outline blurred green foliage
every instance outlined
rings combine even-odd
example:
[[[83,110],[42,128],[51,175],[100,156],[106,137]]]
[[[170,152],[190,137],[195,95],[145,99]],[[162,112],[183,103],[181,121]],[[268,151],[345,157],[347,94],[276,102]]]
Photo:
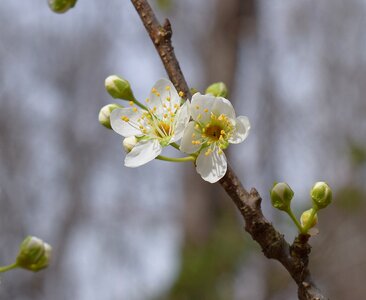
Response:
[[[168,11],[172,8],[174,3],[173,2],[175,1],[171,0],[156,0],[156,3],[159,9],[161,9],[163,11]]]
[[[181,271],[169,294],[165,299],[178,300],[190,300],[194,299],[217,300],[222,300],[233,299],[234,281],[236,274],[242,265],[243,260],[250,247],[246,245],[244,238],[244,231],[238,224],[238,220],[230,213],[227,212],[220,216],[218,222],[207,243],[199,246],[186,244],[183,250],[182,257]]]

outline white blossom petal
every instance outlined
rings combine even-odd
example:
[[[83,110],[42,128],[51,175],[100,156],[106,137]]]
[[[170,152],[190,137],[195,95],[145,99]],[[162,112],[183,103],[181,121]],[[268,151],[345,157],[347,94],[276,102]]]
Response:
[[[125,137],[142,135],[142,133],[140,129],[136,126],[131,125],[131,123],[133,124],[137,124],[137,121],[141,116],[142,113],[140,109],[136,111],[135,112],[136,108],[120,108],[122,109],[117,109],[113,110],[110,117],[111,125],[112,129],[119,134]],[[127,117],[129,120],[129,122],[124,121],[120,118]]]
[[[194,120],[199,121],[205,123],[210,120],[211,113],[214,102],[216,98],[214,96],[210,95],[203,95],[199,93],[195,93],[192,97],[191,106],[190,104],[191,115],[193,119]]]
[[[235,119],[235,111],[230,101],[222,97],[216,97],[213,105],[211,109],[214,114],[218,115],[223,114],[227,116],[227,117],[231,119]]]
[[[209,155],[205,154],[209,147],[202,149],[196,161],[196,169],[203,179],[211,183],[214,183],[221,179],[225,174],[227,170],[227,163],[226,158],[224,153],[219,154],[219,150],[216,146]]]
[[[162,147],[157,139],[151,139],[149,140],[145,140],[141,141],[135,145],[131,151],[126,155],[125,160],[125,166],[128,167],[135,168],[133,167],[138,167],[142,165],[147,163],[157,157],[162,151]]]
[[[205,123],[210,120],[212,112],[217,116],[224,114],[231,119],[235,119],[235,112],[233,107],[229,100],[222,97],[215,97],[209,94],[208,95],[204,95],[197,93],[193,95],[191,103],[191,114],[193,119],[200,122]]]
[[[160,118],[164,112],[163,108],[163,104],[166,104],[168,106],[174,107],[175,104],[180,104],[180,98],[173,84],[169,80],[165,79],[159,79],[154,85],[150,93],[148,106],[152,109],[156,106],[156,113]],[[153,90],[157,90],[154,94]]]
[[[171,143],[180,140],[182,137],[185,129],[190,119],[190,108],[189,101],[186,101],[178,110],[175,117],[175,122],[174,135],[171,140]]]
[[[191,154],[196,152],[200,149],[201,145],[197,145],[192,143],[193,140],[201,140],[202,138],[200,133],[196,131],[194,127],[195,127],[196,122],[193,121],[189,122],[184,131],[180,146],[180,150],[185,153]]]
[[[237,144],[242,142],[245,140],[249,133],[250,128],[250,124],[249,119],[245,116],[238,116],[240,117],[236,118],[236,123],[234,131],[232,136],[230,137],[229,142],[235,144]]]

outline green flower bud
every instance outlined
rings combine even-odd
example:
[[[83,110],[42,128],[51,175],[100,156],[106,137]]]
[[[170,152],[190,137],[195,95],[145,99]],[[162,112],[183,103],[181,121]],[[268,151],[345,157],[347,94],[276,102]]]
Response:
[[[77,1],[78,0],[48,0],[48,3],[51,10],[57,13],[63,13],[70,9],[70,8],[74,7]]]
[[[283,182],[281,182],[275,184],[270,192],[271,201],[273,206],[278,209],[281,210],[285,211],[289,211],[290,207],[290,203],[294,195],[294,193],[288,184]]]
[[[101,108],[98,117],[99,123],[109,129],[111,129],[110,116],[112,111],[118,108],[122,108],[123,106],[114,103],[112,104],[108,104]]]
[[[228,96],[228,90],[226,86],[223,82],[219,82],[211,84],[205,91],[206,94],[210,94],[216,97],[222,97],[227,98]]]
[[[107,77],[105,81],[105,87],[108,93],[114,98],[116,98],[125,100],[132,101],[135,99],[129,82],[126,80],[119,77],[115,75],[110,75],[112,76]]]
[[[332,192],[330,188],[327,183],[323,182],[317,182],[313,187],[310,193],[311,197],[313,201],[313,205],[318,209],[320,209],[324,208],[330,204],[332,200]]]
[[[44,268],[48,265],[50,259],[51,251],[52,249],[50,245],[44,242],[40,239],[32,236],[27,236],[24,240],[20,246],[19,252],[16,261],[17,266],[26,269],[33,271],[38,271]]]
[[[317,224],[318,220],[317,214],[314,215],[312,219],[310,219],[311,216],[313,212],[313,208],[310,209],[303,212],[300,218],[301,225],[305,228],[309,229],[313,227]]]
[[[128,153],[133,149],[133,147],[136,145],[137,141],[137,140],[135,136],[129,136],[131,137],[124,138],[123,143],[123,147],[127,154]]]
[[[44,247],[45,251],[43,256],[39,259],[37,263],[31,266],[31,270],[35,272],[45,268],[49,265],[50,260],[52,251],[52,247],[49,244],[45,243],[44,242]]]

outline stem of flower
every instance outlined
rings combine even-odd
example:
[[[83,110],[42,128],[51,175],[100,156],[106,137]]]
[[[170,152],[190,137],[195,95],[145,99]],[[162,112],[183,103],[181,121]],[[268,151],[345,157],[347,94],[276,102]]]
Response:
[[[12,263],[14,264],[11,264],[7,266],[0,267],[0,273],[1,273],[14,269],[18,267],[17,263]]]
[[[316,207],[313,207],[313,208],[308,221],[302,229],[302,233],[306,234],[308,231],[310,226],[313,222],[314,217],[318,210],[317,211]]]
[[[299,222],[294,215],[291,209],[290,207],[288,211],[286,211],[287,213],[290,217],[296,226],[298,228],[299,232],[303,233],[303,229],[304,230],[300,223]]]
[[[174,143],[169,144],[176,149],[179,150],[180,150],[180,147],[177,143],[174,142]]]
[[[135,98],[133,98],[133,102],[138,106],[143,109],[147,111],[149,111],[149,109]]]
[[[160,155],[156,157],[156,159],[163,160],[163,161],[176,162],[180,162],[195,161],[196,159],[195,157],[191,156],[189,156],[181,158],[172,158]]]

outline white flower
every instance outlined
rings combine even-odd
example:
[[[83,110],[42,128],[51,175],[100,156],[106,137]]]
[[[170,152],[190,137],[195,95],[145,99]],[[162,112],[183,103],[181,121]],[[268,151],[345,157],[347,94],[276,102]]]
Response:
[[[117,109],[111,113],[111,126],[114,131],[125,137],[136,136],[138,141],[131,151],[126,155],[125,162],[125,166],[130,167],[138,167],[156,158],[162,151],[163,147],[177,141],[181,138],[190,118],[188,101],[181,106],[181,98],[172,83],[168,80],[164,79],[159,79],[151,90],[150,96],[146,101],[148,111],[135,107],[133,102],[130,103],[133,107]]]
[[[211,183],[217,182],[225,175],[227,168],[226,156],[223,152],[229,145],[229,143],[235,144],[240,143],[247,137],[250,129],[250,124],[248,118],[244,116],[235,117],[235,112],[233,107],[229,100],[221,97],[215,97],[211,95],[203,95],[196,93],[192,98],[190,109],[193,120],[188,124],[181,141],[180,150],[189,154],[199,152],[196,162],[196,169],[203,179]]]

